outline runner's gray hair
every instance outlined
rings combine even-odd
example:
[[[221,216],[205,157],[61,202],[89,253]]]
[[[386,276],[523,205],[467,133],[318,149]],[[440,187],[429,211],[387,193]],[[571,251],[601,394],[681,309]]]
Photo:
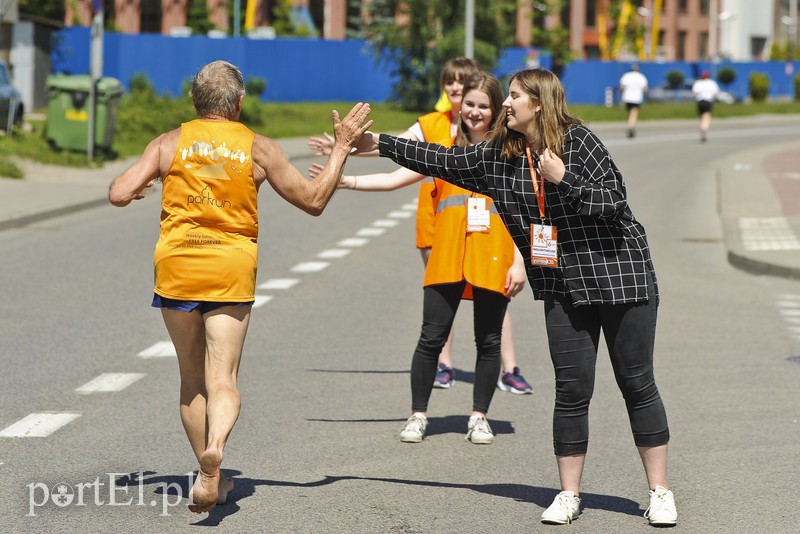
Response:
[[[240,99],[244,94],[244,84],[242,72],[234,65],[226,61],[219,60],[210,63],[201,68],[194,78],[191,89],[191,97],[198,116],[203,117],[216,115],[232,119],[235,118]]]

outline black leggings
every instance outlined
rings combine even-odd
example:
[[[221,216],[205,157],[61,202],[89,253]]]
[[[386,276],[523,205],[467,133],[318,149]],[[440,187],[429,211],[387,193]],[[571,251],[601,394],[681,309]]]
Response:
[[[665,444],[670,440],[666,413],[654,379],[653,358],[657,312],[655,297],[647,303],[607,305],[588,305],[574,306],[568,297],[553,295],[545,298],[545,318],[551,357],[555,371],[556,393],[553,421],[553,438],[555,455],[586,454],[588,443],[588,410],[594,387],[596,362],[600,330],[604,334],[617,384],[625,401],[635,444],[639,446],[656,446]],[[655,294],[651,284],[650,295]]]
[[[462,295],[465,285],[464,281],[458,283],[433,285],[424,288],[423,321],[419,341],[413,356],[411,370],[412,412],[426,412],[435,377],[439,355],[449,335]],[[474,329],[477,354],[473,392],[473,411],[487,413],[493,396],[500,370],[500,344],[503,319],[509,301],[507,297],[496,292],[473,287]]]

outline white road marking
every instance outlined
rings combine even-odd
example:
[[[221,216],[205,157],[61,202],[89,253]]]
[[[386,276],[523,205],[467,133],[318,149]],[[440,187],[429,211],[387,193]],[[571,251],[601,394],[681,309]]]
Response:
[[[341,258],[349,254],[352,251],[349,249],[329,249],[319,253],[317,256],[324,259],[330,259]]]
[[[82,415],[80,413],[62,412],[44,412],[42,413],[33,413],[0,431],[0,437],[45,437]]]
[[[397,219],[402,218],[409,218],[415,215],[413,213],[409,211],[392,211],[387,214],[388,217]]]
[[[381,219],[374,221],[372,226],[386,228],[391,228],[397,226],[399,223],[399,221],[391,219]]]
[[[762,251],[800,250],[800,239],[794,232],[785,217],[770,217],[764,218],[744,217],[739,219],[739,226],[743,247],[747,250],[753,251],[757,250]]]
[[[268,302],[272,300],[273,296],[263,295],[255,295],[254,298],[254,302],[252,306],[253,308],[257,308],[262,306]]]
[[[83,394],[89,394],[99,392],[114,392],[121,391],[146,375],[142,373],[103,373],[74,391],[78,393]]]
[[[323,270],[331,264],[328,262],[302,262],[289,269],[293,272],[301,272],[305,273],[312,272],[318,272]]]
[[[414,204],[408,203],[401,206],[402,211],[403,210],[410,211],[416,211],[417,209],[417,204]]]
[[[365,245],[369,240],[365,238],[348,238],[338,242],[336,246],[345,247],[359,247]]]
[[[160,357],[176,357],[177,355],[174,346],[171,341],[160,341],[139,353],[138,356],[146,359]]]
[[[300,279],[285,278],[283,279],[270,279],[260,285],[257,285],[258,289],[288,289],[294,286],[300,282]]]
[[[371,227],[369,228],[364,228],[358,231],[356,235],[360,237],[371,237],[383,235],[387,231],[382,228],[375,228]]]

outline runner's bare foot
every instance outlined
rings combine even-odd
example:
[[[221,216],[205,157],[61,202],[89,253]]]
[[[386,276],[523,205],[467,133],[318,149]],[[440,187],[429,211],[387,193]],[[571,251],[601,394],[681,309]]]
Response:
[[[222,461],[222,453],[217,449],[208,449],[200,456],[200,470],[191,490],[189,496],[190,501],[189,508],[192,512],[199,513],[209,512],[217,503],[221,477],[219,468]]]
[[[223,504],[227,502],[227,497],[229,493],[233,491],[234,487],[234,483],[232,479],[221,476],[218,490],[218,494],[216,502],[218,504]]]

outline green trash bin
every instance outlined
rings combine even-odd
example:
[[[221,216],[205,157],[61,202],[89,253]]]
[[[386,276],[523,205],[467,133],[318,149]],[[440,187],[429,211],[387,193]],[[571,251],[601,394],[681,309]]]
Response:
[[[91,84],[91,77],[87,75],[52,75],[47,77],[48,103],[48,113],[46,135],[48,142],[59,148],[65,149],[86,151],[88,147],[89,95]],[[108,150],[112,145],[118,112],[120,98],[124,89],[118,79],[108,77],[97,79],[96,92],[94,143],[97,148]]]

